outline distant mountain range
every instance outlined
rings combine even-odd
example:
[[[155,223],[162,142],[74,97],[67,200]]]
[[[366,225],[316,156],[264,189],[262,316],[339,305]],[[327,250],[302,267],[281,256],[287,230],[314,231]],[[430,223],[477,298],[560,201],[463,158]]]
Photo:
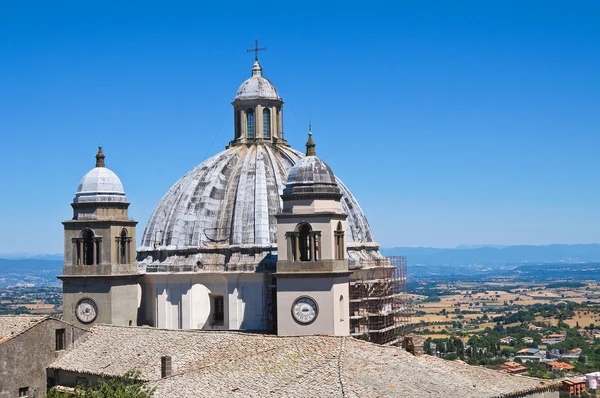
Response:
[[[460,246],[456,248],[446,249],[419,247],[398,247],[381,249],[382,254],[389,256],[403,255],[407,257],[407,262],[409,266],[425,265],[429,266],[460,265],[508,265],[532,263],[554,263],[561,262],[573,264],[600,261],[600,244],[578,244],[574,245],[558,244],[543,246],[524,245],[512,246],[490,246],[476,247]]]
[[[456,248],[445,249],[422,247],[398,247],[381,249],[382,254],[388,256],[401,255],[406,256],[409,267],[425,266],[430,267],[479,266],[487,267],[494,266],[511,266],[523,264],[564,263],[570,264],[600,262],[600,244],[580,244],[576,245],[555,244],[544,246],[523,245],[515,246],[471,246],[463,245]],[[43,283],[56,282],[55,276],[61,273],[63,262],[62,254],[45,255],[41,254],[16,254],[11,255],[0,255],[0,286],[14,283],[22,278],[30,280],[39,277],[43,279]],[[448,273],[451,269],[437,270],[442,273]]]
[[[61,256],[61,260],[51,259],[41,259],[37,258],[29,259],[8,259],[0,258],[0,288],[6,288],[18,286],[61,286],[60,281],[55,277],[62,273],[63,260]]]

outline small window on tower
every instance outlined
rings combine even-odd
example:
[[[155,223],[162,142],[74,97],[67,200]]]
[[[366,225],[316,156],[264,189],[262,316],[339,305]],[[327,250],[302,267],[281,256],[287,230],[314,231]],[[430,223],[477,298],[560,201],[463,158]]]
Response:
[[[254,138],[255,136],[255,127],[254,110],[250,108],[246,111],[247,119],[247,137],[250,138]]]
[[[270,138],[271,136],[271,114],[270,109],[267,108],[263,109],[263,134],[264,138]]]
[[[18,397],[28,397],[29,395],[29,387],[20,387],[18,391]]]
[[[127,236],[127,231],[128,230],[124,229],[121,232],[120,236],[119,253],[119,263],[122,264],[126,264],[128,263],[129,240]]]
[[[82,234],[83,242],[83,265],[95,265],[95,250],[94,233],[89,229],[85,229]]]

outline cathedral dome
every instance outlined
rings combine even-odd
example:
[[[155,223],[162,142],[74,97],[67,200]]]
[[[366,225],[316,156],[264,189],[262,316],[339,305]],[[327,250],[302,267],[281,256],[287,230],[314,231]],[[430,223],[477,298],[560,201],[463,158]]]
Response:
[[[104,155],[100,146],[96,158],[96,167],[91,170],[81,179],[74,199],[74,203],[105,202],[118,202],[127,203],[127,199],[125,193],[122,183],[118,176],[104,165]]]
[[[266,99],[281,100],[274,85],[269,80],[262,76],[262,68],[257,60],[256,60],[252,69],[252,76],[241,84],[236,94],[235,101],[241,100],[260,99]]]
[[[139,260],[148,263],[173,265],[194,264],[198,262],[205,264],[245,263],[260,262],[267,254],[277,251],[275,215],[281,212],[282,204],[281,195],[291,170],[296,163],[299,167],[294,170],[304,169],[302,165],[316,164],[314,158],[306,160],[302,153],[282,144],[269,145],[254,144],[233,146],[201,163],[185,175],[169,190],[156,207],[144,232],[139,253]],[[337,185],[342,197],[341,201],[344,213],[348,214],[348,227],[347,236],[349,256],[369,259],[380,257],[378,246],[373,240],[371,230],[365,216],[353,195],[325,164],[324,183]]]

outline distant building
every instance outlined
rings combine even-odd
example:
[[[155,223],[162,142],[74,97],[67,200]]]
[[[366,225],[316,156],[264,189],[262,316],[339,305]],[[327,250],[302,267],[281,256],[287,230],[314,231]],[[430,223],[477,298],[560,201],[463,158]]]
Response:
[[[556,334],[551,334],[544,338],[542,338],[542,343],[550,345],[553,344],[557,344],[565,341],[566,337],[566,335]]]
[[[575,368],[574,366],[563,362],[559,362],[553,361],[555,362],[550,362],[546,363],[547,368],[552,371],[560,371],[565,372],[574,370]]]
[[[566,352],[561,354],[560,350],[555,348],[555,349],[550,350],[550,351],[547,356],[551,359],[558,359],[569,362],[573,362],[577,360],[578,360],[579,357],[581,352],[581,349],[575,349],[575,352],[571,351]]]
[[[542,330],[542,328],[533,324],[532,325],[531,323],[527,325],[527,328],[530,330]]]
[[[534,341],[534,339],[530,337],[525,337],[522,339],[525,344],[532,344]]]
[[[585,375],[587,380],[587,386],[590,390],[591,389],[597,390],[600,385],[600,372],[592,372],[594,373],[589,373]]]
[[[46,367],[72,349],[80,339],[88,333],[86,330],[48,316],[0,316],[0,398],[27,397],[41,397],[45,395],[47,386]]]
[[[545,357],[544,352],[536,348],[525,348],[518,351],[517,354],[516,358],[520,359],[523,362],[539,362]]]
[[[582,378],[572,378],[562,381],[562,390],[568,392],[570,396],[580,396],[582,392],[586,392],[586,380]]]
[[[523,373],[523,372],[527,371],[527,368],[521,364],[520,364],[516,362],[509,361],[500,366],[500,367],[499,371],[504,373],[515,374]]]
[[[503,344],[508,345],[515,340],[513,337],[508,336],[503,338],[502,338],[498,340],[500,344]]]

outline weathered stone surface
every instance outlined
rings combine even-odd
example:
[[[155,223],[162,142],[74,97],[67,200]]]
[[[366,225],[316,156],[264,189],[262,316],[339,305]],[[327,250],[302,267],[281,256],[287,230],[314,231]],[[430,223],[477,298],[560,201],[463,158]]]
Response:
[[[143,379],[156,389],[156,397],[261,397],[266,396],[289,397],[425,397],[458,396],[466,398],[491,397],[541,386],[544,382],[538,379],[504,374],[491,370],[427,356],[416,357],[396,347],[385,347],[345,337],[314,336],[285,338],[281,337],[233,332],[209,332],[102,326],[93,327],[92,333],[82,345],[53,364],[51,368],[88,374],[118,375],[133,369],[141,371]],[[172,357],[172,376],[160,379],[161,357],[167,355]]]
[[[198,165],[179,180],[160,201],[150,219],[143,236],[141,245],[138,249],[138,260],[149,265],[195,265],[199,262],[204,265],[219,265],[231,263],[259,263],[269,254],[277,251],[275,215],[281,212],[281,196],[290,169],[305,155],[283,144],[258,144],[233,146]],[[340,180],[335,178],[342,195],[342,206],[344,213],[348,214],[347,247],[350,260],[375,260],[383,258],[378,250],[379,246],[374,242],[370,227],[365,216],[356,200]]]

